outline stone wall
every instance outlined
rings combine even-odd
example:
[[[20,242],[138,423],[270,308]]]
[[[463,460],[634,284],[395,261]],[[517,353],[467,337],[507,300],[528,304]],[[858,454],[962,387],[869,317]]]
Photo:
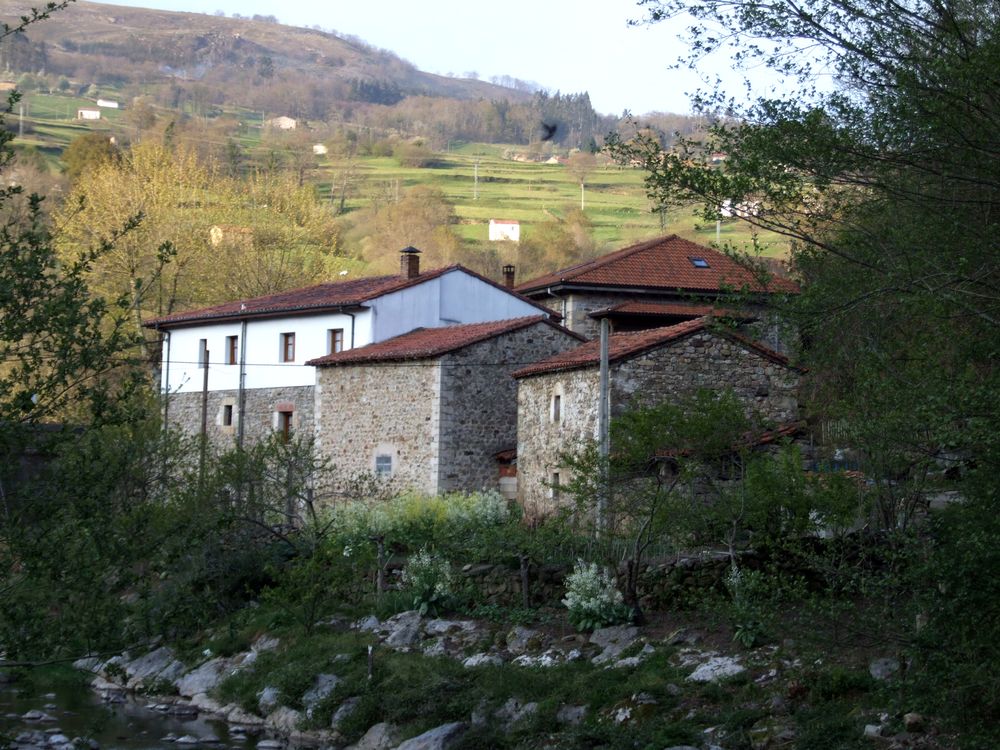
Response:
[[[705,331],[610,366],[611,416],[636,406],[649,406],[691,395],[700,389],[718,390],[731,389],[748,409],[775,423],[793,422],[798,418],[797,392],[799,377],[798,372],[722,335]],[[520,379],[518,395],[518,471],[519,497],[528,515],[544,514],[558,502],[552,483],[557,472],[561,484],[571,479],[559,460],[562,454],[578,450],[589,440],[596,440],[599,373],[596,365],[580,370],[542,374]],[[554,421],[552,413],[552,402],[555,395],[561,396],[561,421]]]
[[[315,409],[318,416],[315,433],[318,454],[331,460],[335,471],[344,478],[366,472],[375,473],[377,456],[390,456],[392,481],[399,489],[412,488],[432,493],[436,491],[438,471],[439,393],[441,369],[438,359],[402,362],[374,363],[317,368]]]
[[[467,491],[499,487],[497,452],[515,447],[517,431],[517,383],[509,374],[527,364],[579,346],[580,342],[563,331],[544,323],[538,323],[526,328],[516,330],[446,355],[441,360],[440,450],[438,491],[463,490]]]
[[[279,428],[278,411],[292,411],[291,430],[293,434],[312,436],[314,429],[314,390],[312,386],[297,387],[245,389],[245,407],[244,440],[247,445],[267,438]],[[208,392],[207,433],[212,444],[224,450],[235,445],[239,421],[239,392],[235,390],[222,390]],[[168,426],[195,435],[200,434],[201,424],[202,393],[181,393],[168,395],[167,418]],[[232,407],[231,425],[224,424],[225,406]]]

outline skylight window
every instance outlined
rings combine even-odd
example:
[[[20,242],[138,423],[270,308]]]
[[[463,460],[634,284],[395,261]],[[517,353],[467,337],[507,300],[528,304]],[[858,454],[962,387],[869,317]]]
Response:
[[[709,268],[710,266],[707,260],[701,257],[688,257],[694,267],[699,268]]]

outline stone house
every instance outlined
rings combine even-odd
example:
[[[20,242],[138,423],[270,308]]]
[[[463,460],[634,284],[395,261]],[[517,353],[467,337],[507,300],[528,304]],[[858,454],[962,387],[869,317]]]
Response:
[[[100,120],[102,115],[99,109],[89,108],[78,108],[77,113],[76,120]]]
[[[613,331],[632,331],[664,326],[696,318],[713,312],[748,321],[762,315],[769,299],[776,294],[796,293],[798,288],[791,280],[773,277],[766,286],[747,269],[724,254],[673,235],[636,244],[587,262],[542,276],[516,286],[517,291],[559,313],[568,328],[589,338],[598,336],[600,318],[608,317]],[[768,336],[769,343],[777,347],[778,341]],[[734,298],[734,291],[741,291],[739,300]]]
[[[399,488],[411,488],[431,493],[499,487],[504,454],[516,444],[517,414],[517,385],[510,373],[525,365],[577,347],[583,339],[553,322],[547,314],[535,316],[438,328],[421,328],[390,339],[320,357],[306,363],[316,367],[315,411],[317,451],[347,477],[366,471],[391,480]]]
[[[340,281],[173,314],[146,321],[144,325],[162,335],[160,375],[166,423],[194,434],[201,430],[202,390],[208,390],[208,436],[220,445],[258,440],[274,432],[312,434],[314,427],[314,388],[317,375],[309,360],[391,339],[419,327],[432,328],[550,314],[548,310],[463,267],[456,265],[421,273],[418,250],[409,247],[401,253],[401,274]]]
[[[670,326],[609,336],[609,389],[610,413],[614,416],[631,407],[653,405],[696,393],[699,389],[731,389],[749,410],[760,415],[765,421],[780,426],[798,420],[797,391],[800,373],[784,356],[729,329],[716,326],[708,316]],[[516,370],[513,375],[518,381],[517,473],[519,498],[529,514],[544,513],[558,503],[558,487],[571,479],[559,458],[598,437],[599,371],[599,341],[589,341],[579,347]]]

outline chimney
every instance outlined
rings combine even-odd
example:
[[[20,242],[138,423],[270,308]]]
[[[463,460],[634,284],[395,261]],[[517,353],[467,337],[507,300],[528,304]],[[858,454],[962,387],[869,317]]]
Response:
[[[401,251],[400,260],[400,275],[405,278],[409,279],[416,278],[419,274],[419,255],[421,251],[409,245]]]
[[[503,270],[503,283],[506,288],[513,289],[515,285],[515,266],[511,264],[503,265],[502,272]]]

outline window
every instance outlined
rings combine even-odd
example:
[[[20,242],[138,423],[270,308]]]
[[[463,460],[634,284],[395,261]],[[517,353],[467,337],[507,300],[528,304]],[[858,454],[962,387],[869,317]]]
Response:
[[[230,365],[239,363],[238,344],[239,336],[228,336],[226,339],[226,358],[225,362]]]
[[[553,472],[550,484],[551,494],[552,501],[558,501],[560,497],[560,482],[561,480],[559,472]]]
[[[329,329],[328,334],[328,353],[335,353],[343,351],[344,337],[344,329]]]
[[[561,395],[557,394],[553,396],[552,403],[552,421],[558,424],[561,420]]]
[[[227,404],[223,406],[222,421],[222,426],[232,426],[233,422],[233,404]]]
[[[377,455],[375,458],[375,473],[378,478],[385,478],[391,476],[392,472],[392,457],[389,455]]]
[[[208,356],[207,339],[200,339],[199,343],[198,360],[198,367],[201,369],[205,368],[207,364]]]
[[[295,358],[295,332],[281,333],[280,338],[281,346],[279,358],[281,362],[294,362]]]
[[[291,436],[292,430],[293,411],[279,411],[277,428],[283,442],[288,442]]]
[[[701,257],[688,257],[693,266],[697,268],[709,268],[710,266],[707,260]]]

